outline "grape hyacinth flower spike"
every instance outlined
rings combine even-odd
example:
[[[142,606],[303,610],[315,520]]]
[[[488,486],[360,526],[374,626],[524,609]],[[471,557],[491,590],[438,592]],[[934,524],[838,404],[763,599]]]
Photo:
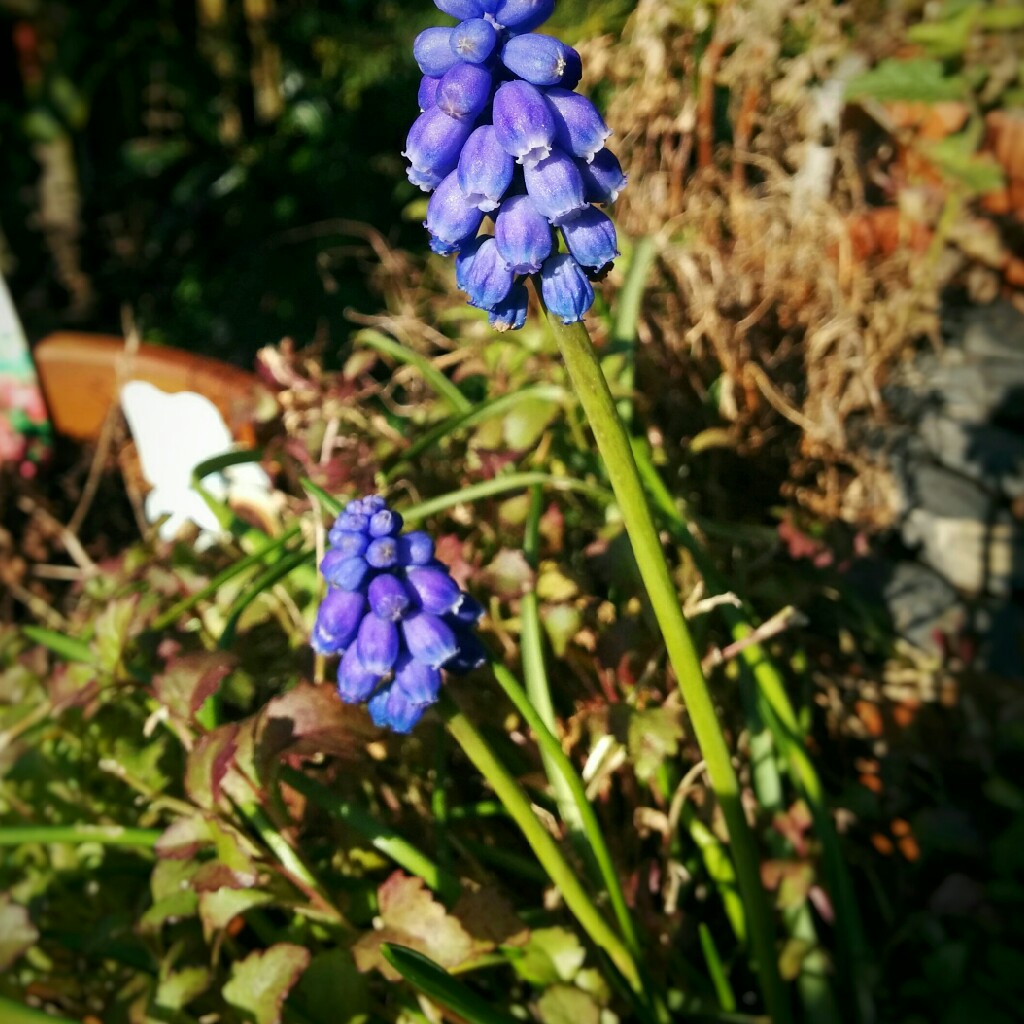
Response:
[[[473,305],[488,311],[490,324],[500,331],[522,328],[527,315],[526,277],[534,275],[548,309],[565,324],[581,320],[594,301],[592,282],[605,273],[618,253],[615,230],[609,218],[593,204],[612,205],[627,181],[616,158],[605,146],[610,131],[591,101],[575,91],[583,71],[578,52],[558,39],[536,31],[552,13],[555,0],[435,0],[435,6],[458,21],[456,26],[428,28],[415,40],[414,55],[424,75],[418,96],[421,113],[410,129],[406,147],[409,181],[432,194],[425,224],[435,253],[459,256],[458,282]]]
[[[319,568],[329,586],[315,621],[310,644],[320,654],[342,654],[337,675],[338,692],[345,703],[366,703],[374,724],[407,734],[439,695],[443,670],[463,673],[484,663],[485,651],[473,630],[484,609],[455,583],[446,567],[435,559],[432,539],[423,531],[402,532],[402,518],[377,495],[350,501],[329,532],[329,548]]]

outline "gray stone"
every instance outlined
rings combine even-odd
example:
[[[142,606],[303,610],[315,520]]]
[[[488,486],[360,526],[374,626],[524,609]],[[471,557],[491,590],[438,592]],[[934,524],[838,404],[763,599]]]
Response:
[[[1008,598],[1014,590],[1024,589],[1024,529],[1007,513],[999,513],[987,520],[943,514],[918,507],[911,510],[904,521],[901,531],[904,542],[910,547],[917,547],[920,559],[943,575],[955,588],[968,595],[988,594]]]
[[[1024,610],[1019,603],[989,600],[980,603],[973,609],[971,626],[980,643],[974,660],[975,667],[1009,678],[1024,679]]]
[[[882,589],[882,595],[897,633],[921,649],[941,653],[937,637],[941,634],[956,634],[962,630],[966,621],[966,612],[957,591],[939,574],[925,566],[915,562],[900,562],[895,564]]]
[[[906,493],[905,508],[910,511],[918,510],[945,518],[970,519],[985,522],[998,512],[1001,503],[995,495],[987,492],[968,477],[920,456],[914,459],[914,448],[909,450],[910,458],[904,469]]]
[[[985,306],[971,307],[956,316],[949,317],[944,325],[952,343],[960,345],[967,354],[984,358],[1016,358],[1024,360],[1024,315],[1008,302],[997,302]]]
[[[1013,498],[1024,496],[1024,434],[987,424],[968,423],[934,412],[926,412],[921,418],[918,428],[918,436],[932,456],[943,466],[982,484],[989,490]]]
[[[927,387],[929,398],[925,408],[940,409],[946,416],[966,422],[985,422],[1024,423],[1024,359],[974,359],[956,362],[951,354],[928,376]]]

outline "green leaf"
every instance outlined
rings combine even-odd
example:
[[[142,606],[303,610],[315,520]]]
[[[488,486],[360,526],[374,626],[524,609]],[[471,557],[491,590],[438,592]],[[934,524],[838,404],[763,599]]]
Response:
[[[94,660],[94,655],[90,645],[76,638],[70,637],[65,634],[31,625],[22,626],[22,632],[29,640],[50,650],[65,662],[91,664]]]
[[[586,959],[586,951],[574,933],[561,926],[533,930],[521,956],[512,961],[517,974],[526,981],[537,986],[546,986],[560,982],[571,982],[576,976]]]
[[[537,1002],[537,1015],[544,1024],[600,1024],[600,1007],[590,995],[575,986],[564,984],[555,984],[546,989]]]
[[[223,930],[238,916],[255,907],[266,905],[274,900],[269,893],[256,890],[243,889],[222,888],[211,892],[204,892],[199,895],[199,914],[206,942],[211,942],[216,932]]]
[[[199,651],[169,658],[165,670],[153,679],[153,688],[156,699],[167,708],[173,717],[185,722],[191,722],[206,699],[215,693],[234,665],[234,658],[225,652]]]
[[[582,614],[578,608],[571,604],[557,604],[545,606],[541,611],[541,619],[555,655],[559,657],[564,656],[570,642],[579,632],[583,624]]]
[[[139,919],[138,928],[141,933],[152,935],[157,934],[165,924],[172,924],[183,919],[195,916],[198,905],[198,893],[190,890],[179,890],[168,895],[154,903]]]
[[[508,447],[517,451],[525,451],[535,446],[544,432],[556,418],[560,410],[558,403],[538,398],[529,398],[522,401],[506,414],[503,423],[503,436]]]
[[[164,141],[148,138],[129,139],[122,147],[122,156],[129,169],[141,175],[155,177],[183,159],[188,152],[190,146],[182,139],[171,139]]]
[[[630,717],[627,736],[627,744],[634,773],[643,782],[648,782],[665,760],[675,755],[678,749],[678,741],[683,735],[681,712],[678,707],[662,705],[634,712]]]
[[[237,723],[231,723],[203,736],[189,754],[185,772],[185,788],[192,801],[202,808],[212,808],[221,800],[221,784],[232,767],[238,744],[239,727]]]
[[[576,581],[568,576],[556,562],[548,561],[540,565],[536,588],[537,595],[540,600],[558,602],[569,601],[579,596],[580,588]]]
[[[1004,176],[1002,168],[992,155],[977,153],[977,131],[971,128],[963,132],[949,136],[941,140],[922,144],[922,152],[939,167],[943,174],[965,186],[972,195],[1000,189],[1004,184]]]
[[[370,1010],[370,1000],[366,980],[357,971],[351,954],[348,950],[336,948],[315,955],[291,995],[291,1001],[312,1024],[342,1024],[367,1015]]]
[[[1011,31],[1024,28],[1024,7],[1014,6],[1005,6],[1001,7],[987,7],[979,11],[979,23],[984,29],[992,31]]]
[[[39,940],[39,934],[32,922],[28,912],[23,906],[13,902],[8,894],[0,894],[0,971],[4,971]]]
[[[93,646],[97,665],[112,676],[118,673],[129,638],[132,624],[138,604],[138,596],[111,600],[96,619]]]
[[[208,989],[213,979],[212,971],[208,967],[192,966],[161,976],[154,999],[156,1009],[178,1011]]]
[[[343,501],[332,496],[325,491],[306,477],[302,477],[300,483],[304,490],[320,504],[324,510],[333,515],[337,515],[341,512]]]
[[[940,21],[928,21],[910,27],[907,32],[907,40],[922,47],[931,55],[941,58],[949,58],[959,56],[967,49],[979,15],[979,5],[971,4],[953,16]]]
[[[468,411],[473,405],[461,392],[426,356],[407,348],[381,332],[371,329],[364,329],[356,334],[353,342],[364,344],[384,354],[417,368],[429,386],[447,401],[453,411],[459,413]]]
[[[722,1009],[727,1012],[734,1012],[736,1008],[735,997],[728,979],[728,974],[720,956],[712,934],[706,923],[702,921],[699,925],[699,936],[706,967]]]
[[[956,76],[945,76],[940,60],[918,58],[905,60],[890,58],[881,62],[869,71],[850,80],[845,91],[847,99],[852,100],[864,98],[882,101],[895,101],[899,100],[932,102],[965,98],[969,90],[965,80]]]
[[[378,911],[382,924],[381,928],[360,938],[353,948],[356,965],[362,973],[377,967],[393,981],[399,977],[388,965],[381,952],[382,943],[396,943],[422,951],[444,967],[456,967],[489,948],[479,943],[466,931],[461,922],[433,898],[422,879],[395,871],[378,890]]]
[[[793,981],[800,975],[803,962],[814,947],[813,943],[799,938],[790,938],[785,943],[779,956],[779,970],[784,980]]]
[[[60,1017],[22,1005],[0,996],[0,1020],[5,1024],[74,1024],[68,1018]]]
[[[415,950],[387,942],[381,950],[387,961],[398,975],[404,978],[436,1003],[472,1024],[515,1024],[517,1019],[498,1011],[424,955]]]
[[[285,999],[311,961],[311,954],[306,948],[290,944],[278,944],[265,950],[253,952],[243,960],[233,963],[231,977],[222,990],[225,1000],[238,1009],[250,1014],[257,1024],[279,1024]]]

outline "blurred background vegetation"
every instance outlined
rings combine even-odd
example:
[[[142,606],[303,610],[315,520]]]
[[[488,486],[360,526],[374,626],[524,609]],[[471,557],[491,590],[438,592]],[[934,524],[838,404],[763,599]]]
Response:
[[[421,193],[406,182],[400,150],[416,109],[417,68],[409,56],[413,36],[439,16],[432,5],[369,0],[338,0],[329,4],[300,0],[83,0],[3,0],[0,4],[0,220],[3,234],[3,264],[31,336],[60,325],[119,332],[125,307],[147,338],[249,364],[258,346],[284,338],[344,340],[344,308],[370,306],[365,270],[347,220],[375,225],[393,244],[422,246],[421,217],[403,219],[402,210]],[[561,3],[554,25],[568,38],[620,29],[633,4],[625,0],[589,3]]]

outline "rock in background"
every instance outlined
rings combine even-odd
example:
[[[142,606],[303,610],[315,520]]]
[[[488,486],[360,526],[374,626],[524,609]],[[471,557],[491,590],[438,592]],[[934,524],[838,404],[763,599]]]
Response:
[[[1024,316],[1007,302],[948,313],[943,325],[947,343],[940,352],[923,354],[897,380],[886,396],[901,425],[883,430],[878,441],[888,467],[900,486],[901,506],[897,511],[900,551],[895,560],[861,567],[856,575],[862,585],[885,602],[897,631],[919,646],[964,658],[977,668],[1024,678]]]

